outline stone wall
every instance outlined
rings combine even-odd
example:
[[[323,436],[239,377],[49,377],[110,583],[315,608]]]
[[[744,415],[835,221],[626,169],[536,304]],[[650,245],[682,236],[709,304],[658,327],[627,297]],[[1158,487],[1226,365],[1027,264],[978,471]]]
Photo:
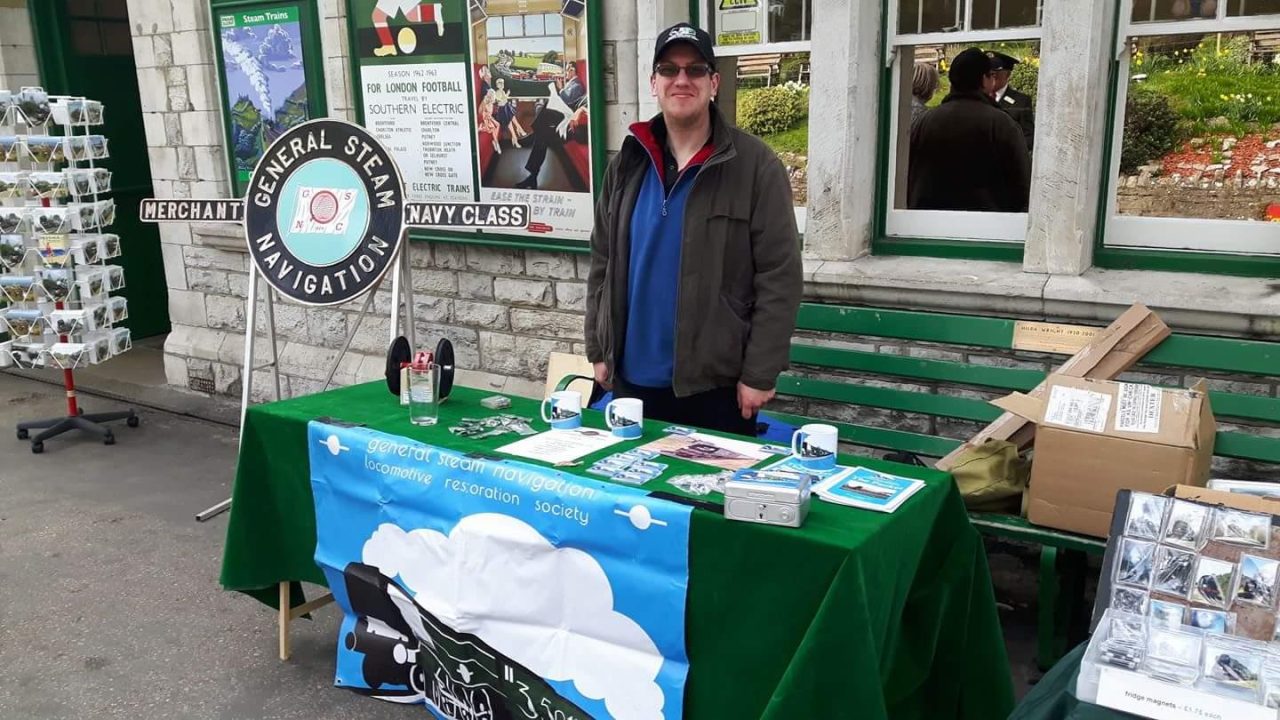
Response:
[[[1265,220],[1267,205],[1280,200],[1280,182],[1275,174],[1269,174],[1260,180],[1237,178],[1225,180],[1179,183],[1154,178],[1150,179],[1134,176],[1124,179],[1117,189],[1118,214],[1134,216],[1243,220]]]
[[[553,351],[585,353],[581,340],[585,297],[586,256],[575,253],[547,253],[414,241],[411,246],[418,344],[432,346],[443,336],[454,342],[461,383],[535,397],[542,393],[548,355]],[[223,197],[229,190],[216,98],[217,84],[208,29],[208,0],[129,0],[157,197]],[[240,393],[249,263],[241,235],[232,228],[198,225],[162,225],[172,329],[166,344],[166,373],[169,383],[195,391],[234,395]],[[363,300],[338,309],[307,308],[287,303],[275,304],[283,397],[320,391],[348,333],[356,326]],[[637,112],[638,97],[633,66],[636,49],[636,8],[607,2],[603,18],[607,145],[616,149]],[[359,326],[332,382],[337,386],[381,377],[389,338],[390,275]],[[344,1],[318,1],[329,116],[354,121]],[[271,360],[266,339],[265,305],[258,304],[258,367]],[[274,397],[269,371],[259,370],[253,380],[255,401]]]
[[[24,86],[35,86],[40,84],[38,74],[33,34],[25,0],[0,0],[0,89],[7,89],[15,92]]]

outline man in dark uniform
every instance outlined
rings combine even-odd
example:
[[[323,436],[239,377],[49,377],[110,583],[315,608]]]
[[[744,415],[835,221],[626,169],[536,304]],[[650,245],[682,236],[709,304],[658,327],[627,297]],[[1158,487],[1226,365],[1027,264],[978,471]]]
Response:
[[[1032,150],[1034,137],[1034,113],[1032,99],[1027,95],[1009,86],[1009,80],[1014,67],[1020,61],[1004,53],[988,51],[987,55],[990,61],[995,82],[995,88],[992,98],[999,108],[1011,116],[1020,126],[1029,152]]]
[[[924,115],[911,131],[908,165],[908,207],[912,209],[1011,212],[1026,212],[1028,204],[1031,160],[1021,131],[1017,123],[997,107],[990,97],[994,84],[989,58],[980,48],[969,48],[955,57],[948,71],[951,89],[940,105]]]

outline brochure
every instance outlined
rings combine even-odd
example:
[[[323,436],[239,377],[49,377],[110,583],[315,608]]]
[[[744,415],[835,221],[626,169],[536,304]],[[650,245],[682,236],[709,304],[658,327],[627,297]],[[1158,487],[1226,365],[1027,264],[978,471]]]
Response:
[[[856,467],[846,474],[833,475],[819,483],[813,490],[814,494],[829,502],[882,512],[892,513],[912,495],[924,486],[924,481],[882,473],[862,467]]]

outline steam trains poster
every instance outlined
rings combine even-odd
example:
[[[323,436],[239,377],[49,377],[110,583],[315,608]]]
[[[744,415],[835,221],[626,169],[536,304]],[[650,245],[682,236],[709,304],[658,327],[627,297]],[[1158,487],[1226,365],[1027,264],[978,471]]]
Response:
[[[253,170],[266,148],[288,129],[310,119],[306,63],[304,59],[301,9],[296,5],[275,5],[218,12],[218,41],[224,73],[222,86],[224,120],[228,125],[229,153],[232,159],[232,184],[236,196],[242,195]]]

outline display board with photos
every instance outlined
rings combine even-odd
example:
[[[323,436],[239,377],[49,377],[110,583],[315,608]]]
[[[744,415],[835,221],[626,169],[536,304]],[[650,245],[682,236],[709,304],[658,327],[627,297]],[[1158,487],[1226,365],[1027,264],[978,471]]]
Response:
[[[457,0],[346,0],[357,121],[387,146],[405,180],[407,199],[417,202],[525,202],[531,207],[531,222],[525,229],[485,228],[447,233],[453,239],[541,245],[582,246],[590,240],[595,193],[604,168],[603,121],[599,56],[599,0]]]
[[[1280,708],[1280,629],[1277,591],[1280,584],[1280,517],[1168,496],[1122,490],[1118,497],[1094,607],[1093,638],[1085,661],[1133,671],[1152,679],[1272,708]]]
[[[121,324],[128,318],[127,299],[110,295],[125,287],[124,269],[111,261],[121,255],[121,237],[108,231],[115,218],[115,202],[110,199],[111,172],[99,164],[109,157],[109,140],[97,132],[105,113],[101,103],[81,97],[50,96],[40,87],[23,87],[16,92],[0,89],[0,367],[69,369],[103,362],[132,348],[130,330]]]

